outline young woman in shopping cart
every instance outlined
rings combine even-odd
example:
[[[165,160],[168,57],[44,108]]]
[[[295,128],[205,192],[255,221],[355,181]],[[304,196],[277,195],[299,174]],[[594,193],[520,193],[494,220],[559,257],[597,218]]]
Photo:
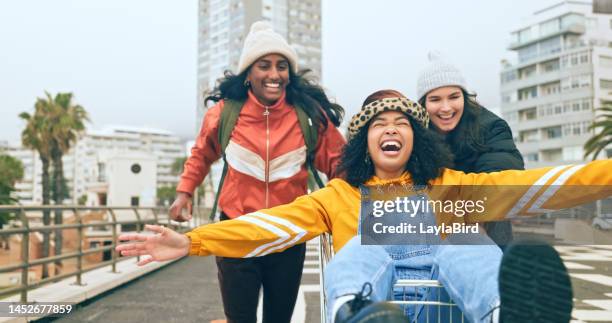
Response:
[[[322,189],[288,204],[247,214],[236,219],[203,226],[183,235],[161,226],[146,226],[156,234],[125,234],[120,239],[130,241],[115,248],[124,256],[147,255],[139,264],[173,259],[187,255],[241,257],[256,257],[278,252],[327,232],[332,234],[336,255],[326,269],[325,289],[329,307],[328,318],[337,322],[383,322],[406,321],[405,313],[394,305],[383,302],[392,298],[392,285],[397,278],[395,268],[401,266],[407,269],[402,275],[422,279],[439,279],[452,299],[470,322],[512,321],[514,313],[530,310],[517,300],[529,300],[529,306],[537,309],[548,308],[552,314],[543,313],[538,322],[568,321],[572,305],[571,290],[556,287],[569,286],[570,282],[559,256],[551,247],[542,246],[535,257],[524,257],[522,247],[504,253],[485,235],[471,236],[476,245],[458,246],[431,239],[428,244],[386,246],[362,245],[358,233],[361,229],[360,220],[372,218],[374,204],[371,199],[380,188],[394,188],[417,187],[410,198],[420,198],[424,195],[431,200],[468,200],[473,197],[469,190],[443,189],[449,185],[503,187],[510,185],[518,189],[512,194],[491,194],[486,202],[496,210],[479,216],[454,217],[443,214],[419,213],[416,218],[430,224],[475,223],[532,215],[527,209],[535,205],[531,198],[540,200],[539,189],[549,192],[537,207],[548,210],[567,208],[612,195],[612,160],[595,161],[585,165],[554,167],[520,171],[511,170],[486,174],[467,174],[449,169],[452,156],[440,138],[428,129],[429,117],[424,108],[403,96],[383,91],[372,94],[353,118],[349,127],[349,139],[341,161],[344,178],[332,180]],[[524,264],[525,273],[505,269],[516,263]],[[422,310],[416,309],[411,319],[419,320]],[[517,293],[503,288],[512,283]],[[427,290],[422,290],[418,297],[427,298]],[[372,287],[364,297],[364,285]],[[449,235],[444,241],[451,241],[454,235]],[[344,253],[359,256],[343,257]],[[545,284],[552,279],[557,284]],[[525,283],[531,288],[521,288]]]

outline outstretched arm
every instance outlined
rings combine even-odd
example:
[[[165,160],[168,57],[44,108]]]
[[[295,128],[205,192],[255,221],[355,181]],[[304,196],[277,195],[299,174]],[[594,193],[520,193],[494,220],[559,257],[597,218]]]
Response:
[[[206,225],[199,227],[184,235],[178,233],[170,229],[153,225],[146,225],[146,229],[155,232],[155,235],[135,233],[121,235],[119,239],[129,241],[115,248],[125,256],[143,255],[149,257],[139,262],[142,266],[152,261],[162,261],[175,259],[187,255],[198,255],[202,256],[215,255],[234,258],[263,256],[275,252],[280,252],[292,246],[309,240],[323,232],[329,232],[330,226],[327,207],[334,207],[330,201],[338,201],[335,190],[329,186],[310,195],[300,197],[292,203],[244,215],[234,219]]]
[[[187,255],[189,251],[190,241],[188,237],[163,226],[155,225],[145,225],[145,230],[154,231],[155,235],[138,233],[123,234],[119,236],[119,241],[128,241],[129,243],[120,244],[116,247],[116,251],[121,253],[124,256],[147,256],[143,260],[139,261],[137,265],[142,266],[153,261],[164,261],[176,259]]]
[[[599,160],[582,165],[569,165],[520,171],[514,170],[483,174],[466,174],[450,170],[445,171],[442,185],[463,185],[458,198],[477,200],[486,198],[487,212],[479,219],[468,215],[468,222],[474,222],[498,220],[504,217],[511,218],[518,216],[531,216],[551,211],[573,207],[586,203],[595,201],[612,195],[612,160]]]
[[[263,256],[273,252],[280,252],[292,246],[309,240],[329,230],[328,210],[318,197],[328,195],[332,188],[328,186],[309,195],[300,197],[291,203],[243,215],[234,219],[198,227],[186,235],[191,239],[190,255],[198,255],[203,256],[214,255],[226,257],[242,258]]]

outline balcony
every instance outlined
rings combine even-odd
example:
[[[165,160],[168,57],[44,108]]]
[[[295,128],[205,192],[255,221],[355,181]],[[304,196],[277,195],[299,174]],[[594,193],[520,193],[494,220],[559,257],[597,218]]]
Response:
[[[528,46],[546,39],[561,35],[568,34],[580,35],[585,34],[586,28],[584,23],[573,23],[561,28],[554,32],[548,33],[531,38],[526,40],[520,41],[511,42],[508,47],[509,50],[517,50],[524,47]]]

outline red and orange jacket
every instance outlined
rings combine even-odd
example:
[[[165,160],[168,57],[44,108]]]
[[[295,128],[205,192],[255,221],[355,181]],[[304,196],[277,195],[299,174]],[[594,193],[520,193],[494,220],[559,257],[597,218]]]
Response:
[[[230,218],[262,209],[288,203],[307,192],[307,182],[308,174],[306,168],[307,149],[295,110],[282,96],[273,106],[266,106],[260,103],[249,90],[247,99],[241,111],[225,151],[228,169],[219,200],[219,208]],[[221,157],[220,145],[218,141],[218,125],[224,104],[223,100],[207,111],[199,134],[187,160],[177,191],[191,194],[209,172],[212,163]],[[336,169],[345,140],[336,127],[328,120],[327,130],[319,133],[314,164],[315,168],[326,174],[329,179],[336,177]]]

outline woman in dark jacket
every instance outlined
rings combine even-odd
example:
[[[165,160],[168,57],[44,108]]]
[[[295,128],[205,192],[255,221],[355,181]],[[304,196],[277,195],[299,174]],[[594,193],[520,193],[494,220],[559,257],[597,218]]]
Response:
[[[444,137],[455,157],[453,168],[469,173],[490,172],[512,169],[524,169],[524,163],[521,155],[514,143],[511,130],[506,122],[479,104],[476,100],[476,95],[468,92],[465,80],[460,71],[453,65],[441,59],[437,53],[429,53],[430,64],[420,73],[417,83],[417,96],[421,105],[425,107],[430,117],[432,129]],[[512,240],[512,227],[509,221],[486,223],[485,227],[490,237],[502,248]]]

